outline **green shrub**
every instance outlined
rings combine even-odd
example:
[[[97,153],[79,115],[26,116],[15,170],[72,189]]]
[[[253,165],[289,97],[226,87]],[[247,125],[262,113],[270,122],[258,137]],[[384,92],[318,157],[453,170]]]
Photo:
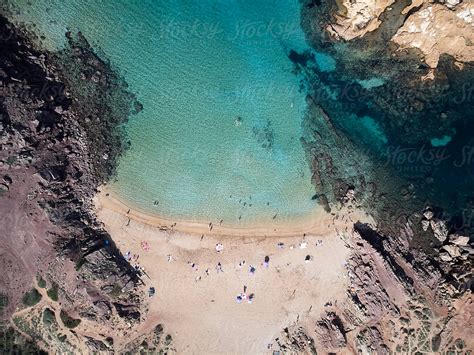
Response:
[[[27,339],[15,330],[10,327],[6,329],[0,329],[0,354],[30,354],[47,355],[47,353],[39,349],[35,344],[35,343]]]
[[[38,289],[33,288],[32,290],[24,294],[23,298],[22,299],[23,304],[30,307],[36,305],[42,298],[41,294],[36,290]]]
[[[48,308],[46,308],[43,313],[43,315],[42,320],[44,324],[49,326],[55,324],[56,324],[55,312]]]
[[[77,271],[79,271],[84,264],[86,263],[86,259],[85,258],[81,258],[76,262],[75,269]]]
[[[166,334],[165,341],[165,345],[168,346],[172,343],[172,337],[169,333],[167,336]]]
[[[2,311],[7,307],[9,302],[8,301],[8,296],[4,294],[0,293],[0,312],[4,312]]]
[[[109,296],[113,298],[118,298],[122,293],[122,289],[119,284],[114,284],[113,289],[110,291]]]
[[[37,283],[40,288],[45,288],[46,286],[46,281],[40,276],[38,276],[37,279]]]
[[[6,161],[7,164],[11,166],[15,164],[17,160],[17,157],[15,156],[9,156]]]
[[[61,310],[60,315],[60,317],[63,323],[66,327],[71,329],[76,327],[80,324],[81,320],[79,319],[75,319],[71,317],[63,310]]]
[[[47,293],[51,300],[56,301],[54,302],[58,301],[59,297],[58,296],[58,288],[59,288],[57,283],[53,283],[51,288],[48,291],[47,289]]]

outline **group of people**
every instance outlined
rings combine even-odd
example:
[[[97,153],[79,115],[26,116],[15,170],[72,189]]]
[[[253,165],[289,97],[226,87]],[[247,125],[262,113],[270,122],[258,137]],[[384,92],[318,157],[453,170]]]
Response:
[[[131,251],[127,251],[123,256],[125,260],[129,262],[135,270],[139,276],[145,275],[148,276],[145,272],[145,269],[140,265],[138,261],[140,256],[139,254],[132,254]],[[140,244],[141,248],[145,251],[149,251],[150,250],[150,246],[148,242],[143,240]]]
[[[139,258],[139,254],[133,254],[129,251],[127,251],[124,255],[125,260],[127,260],[129,262],[137,262]]]
[[[139,254],[133,254],[129,251],[127,251],[124,255],[125,260],[129,262],[140,277],[142,274],[146,274],[145,273],[143,266],[142,268],[138,261],[139,259]]]
[[[253,301],[255,296],[254,293],[252,293],[247,297],[246,293],[239,293],[236,297],[236,302],[240,304],[247,299],[247,302],[250,304],[252,304]]]
[[[144,273],[144,269],[138,264],[139,254],[133,254],[128,250],[124,255],[125,260],[129,262],[134,262],[132,265],[136,271],[140,274]],[[255,297],[254,293],[247,294],[247,286],[244,286],[244,292],[240,293],[236,296],[236,300],[239,304],[246,301],[250,304],[252,303]],[[270,258],[268,255],[263,258],[262,266],[265,268],[269,268],[270,262]],[[220,242],[215,245],[215,249],[217,253],[222,253],[224,249],[224,245]],[[187,262],[193,271],[198,271],[198,264],[194,262],[189,261]],[[254,266],[249,264],[248,271],[250,275],[254,275],[258,269]],[[218,262],[215,268],[217,273],[223,273],[224,271],[221,262]],[[148,242],[140,242],[141,246],[144,251],[148,251],[150,248]],[[299,243],[299,249],[307,249],[308,243],[304,240]],[[148,291],[149,298],[155,294],[155,287],[150,287]],[[246,265],[246,260],[239,261],[238,268],[241,269]],[[285,249],[285,244],[281,242],[277,243],[277,249]],[[313,260],[312,256],[308,254],[305,257],[304,262],[309,262]],[[167,256],[167,261],[170,262],[174,260],[170,253]],[[205,272],[206,276],[210,276],[210,269],[206,267]],[[315,246],[322,245],[323,240],[318,240]],[[195,278],[196,282],[201,280],[202,276],[200,275]],[[294,249],[296,245],[292,245],[288,248]]]

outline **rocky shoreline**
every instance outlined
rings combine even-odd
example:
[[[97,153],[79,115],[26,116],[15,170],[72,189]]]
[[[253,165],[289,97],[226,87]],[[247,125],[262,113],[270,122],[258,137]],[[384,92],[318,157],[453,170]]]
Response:
[[[401,50],[387,42],[420,6],[409,1],[373,3],[383,7],[377,17],[377,26],[367,26],[361,33],[342,38],[332,24],[341,21],[339,3],[307,1],[302,7],[302,24],[314,49],[336,59],[337,67],[333,69],[322,68],[312,53],[294,53],[290,58],[295,62],[295,71],[304,75],[302,87],[308,94],[309,113],[304,128],[315,138],[303,141],[313,173],[312,182],[320,193],[316,199],[338,219],[341,206],[363,209],[375,217],[377,225],[364,225],[357,222],[347,241],[353,253],[348,266],[352,284],[345,303],[330,306],[326,315],[315,323],[316,345],[307,345],[308,329],[294,326],[293,332],[286,328],[281,350],[308,351],[341,351],[349,349],[354,352],[376,354],[472,350],[471,335],[463,330],[473,321],[472,291],[473,287],[472,209],[470,200],[471,165],[457,166],[454,159],[461,159],[464,152],[460,147],[471,147],[470,137],[456,136],[459,142],[452,150],[432,149],[431,154],[441,153],[431,161],[406,162],[406,156],[396,156],[395,150],[422,153],[430,138],[450,130],[461,132],[472,124],[473,101],[462,92],[471,85],[474,72],[471,62],[458,67],[454,59],[444,55],[435,70],[424,65],[420,53],[412,49]],[[379,125],[385,134],[378,143],[365,138],[359,127],[366,116],[374,119],[370,128]],[[456,173],[467,177],[453,182],[452,188],[463,191],[463,199],[450,200],[442,195],[452,187],[446,186],[446,178],[457,168]],[[409,170],[410,164],[422,166],[421,172]],[[358,7],[357,0],[349,6]]]
[[[303,75],[302,88],[306,93],[309,110],[304,125],[305,130],[311,138],[302,140],[313,172],[313,183],[319,192],[318,197],[327,210],[346,200],[346,195],[349,190],[355,195],[358,204],[375,217],[385,234],[398,233],[398,221],[419,213],[428,205],[433,207],[437,218],[445,220],[450,231],[468,234],[473,234],[472,217],[472,161],[473,141],[468,133],[474,125],[469,113],[474,111],[474,102],[472,98],[473,64],[468,62],[461,68],[457,67],[453,58],[446,56],[442,58],[431,79],[423,79],[434,71],[422,63],[422,57],[414,50],[400,50],[392,43],[387,46],[387,41],[416,9],[404,12],[411,1],[401,1],[379,16],[381,22],[378,28],[349,41],[331,37],[327,29],[338,9],[335,4],[306,2],[302,9],[302,25],[306,32],[308,41],[317,52],[333,58],[335,67],[330,69],[321,68],[320,59],[312,53],[296,53],[292,56],[306,59],[294,61],[295,71]],[[428,254],[433,248],[425,239],[415,237],[416,241]],[[443,134],[450,144],[436,143]]]
[[[400,46],[400,49],[411,48],[419,50],[423,60],[430,68],[436,68],[441,55],[446,54],[452,56],[459,67],[474,60],[474,53],[472,49],[473,33],[470,29],[472,25],[472,15],[474,8],[468,1],[454,0],[431,1],[427,0],[403,1],[396,2],[392,0],[383,1],[361,0],[355,1],[343,0],[333,4],[333,10],[327,14],[332,14],[331,20],[327,23],[325,28],[330,36],[348,41],[364,37],[377,31],[380,26],[385,26],[387,15],[396,18],[403,18],[403,24],[385,38]],[[401,10],[402,17],[396,13]]]
[[[304,74],[310,112],[304,127],[317,139],[303,141],[313,173],[312,181],[319,193],[315,197],[335,219],[347,217],[338,213],[342,207],[352,210],[362,208],[375,216],[377,226],[354,222],[353,230],[340,232],[352,252],[347,268],[351,283],[344,304],[327,303],[327,312],[315,320],[313,329],[305,329],[296,324],[289,325],[275,340],[282,352],[328,352],[393,353],[455,351],[471,350],[473,270],[472,228],[466,215],[457,229],[458,206],[467,207],[470,199],[456,200],[455,206],[445,205],[445,196],[439,196],[447,165],[433,165],[429,175],[415,176],[398,172],[377,145],[366,150],[367,142],[354,130],[360,121],[347,119],[349,112],[376,117],[388,139],[402,147],[418,147],[451,127],[468,130],[472,123],[462,115],[464,111],[472,112],[473,100],[452,101],[463,96],[463,84],[471,82],[473,70],[468,62],[461,71],[450,58],[442,58],[435,72],[435,79],[426,84],[421,80],[433,69],[421,63],[419,53],[410,49],[393,58],[393,47],[386,48],[384,40],[397,31],[411,13],[400,15],[409,2],[403,1],[393,5],[390,13],[380,12],[381,22],[377,28],[343,46],[336,40],[328,40],[325,30],[336,8],[323,2],[311,1],[303,11],[303,23],[313,47],[338,58],[337,71],[322,71],[309,53],[292,53],[296,71]],[[147,311],[137,272],[125,260],[95,216],[92,200],[99,185],[113,176],[116,162],[127,145],[121,126],[131,114],[142,109],[121,78],[95,53],[81,34],[67,33],[69,47],[58,53],[39,52],[29,39],[34,36],[14,26],[4,17],[0,17],[0,161],[2,225],[2,268],[5,272],[0,279],[4,329],[3,334],[16,339],[26,337],[44,350],[53,352],[134,351],[141,349],[169,351],[172,345],[161,324],[157,324],[153,332],[135,339],[121,348],[114,347],[114,339],[126,337],[134,326],[145,318]],[[366,89],[353,79],[370,80],[375,75],[386,80],[377,90]],[[80,332],[75,329],[80,322],[93,332]],[[466,174],[471,166],[463,166],[458,174]],[[400,89],[411,88],[399,98]],[[461,136],[461,145],[470,142]]]
[[[141,110],[141,106],[127,90],[126,84],[108,65],[94,53],[82,34],[66,33],[70,45],[61,52],[53,53],[37,50],[24,29],[17,28],[1,15],[0,20],[0,158],[2,225],[2,268],[5,272],[0,280],[0,292],[2,296],[2,323],[5,328],[4,334],[11,334],[18,342],[22,334],[45,350],[67,352],[87,351],[112,350],[114,336],[123,336],[133,324],[140,321],[146,311],[139,288],[140,280],[136,270],[123,258],[110,236],[96,219],[92,200],[99,185],[111,178],[118,158],[126,146],[126,139],[120,127],[132,113]],[[75,332],[65,319],[77,319],[76,323],[99,322],[105,331],[96,338]],[[51,313],[53,326],[45,326],[46,312]],[[25,313],[21,309],[32,302],[39,305]],[[13,315],[13,333],[7,322]],[[31,301],[24,295],[35,295]],[[32,290],[31,281],[37,279]]]

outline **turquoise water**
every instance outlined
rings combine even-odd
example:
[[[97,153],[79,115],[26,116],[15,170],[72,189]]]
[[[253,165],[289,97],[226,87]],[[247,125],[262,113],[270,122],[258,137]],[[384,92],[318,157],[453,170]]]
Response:
[[[430,141],[432,146],[435,147],[445,146],[453,139],[449,136],[445,135],[441,138],[434,138]]]
[[[315,52],[315,59],[320,71],[325,72],[330,72],[336,69],[336,60],[329,55],[325,53],[319,52]]]
[[[381,86],[385,84],[385,80],[384,79],[375,77],[375,78],[368,79],[364,80],[357,80],[358,83],[364,88],[368,90]]]
[[[94,46],[102,51],[125,78],[145,109],[133,118],[126,126],[132,147],[121,159],[113,189],[128,203],[146,212],[177,220],[216,221],[223,219],[225,225],[271,222],[275,214],[280,218],[304,217],[312,211],[315,203],[311,199],[315,192],[310,182],[311,175],[300,140],[303,135],[301,124],[306,107],[304,93],[299,92],[299,79],[292,71],[292,64],[287,56],[290,49],[301,51],[307,48],[300,25],[298,0],[262,1],[249,0],[231,1],[207,0],[195,1],[179,0],[157,1],[41,1],[22,6],[21,19],[36,24],[51,46],[62,46],[65,29],[81,30]]]

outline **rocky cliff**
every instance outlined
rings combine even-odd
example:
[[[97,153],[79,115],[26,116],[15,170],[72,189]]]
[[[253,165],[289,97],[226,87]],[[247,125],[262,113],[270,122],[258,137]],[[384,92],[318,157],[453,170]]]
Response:
[[[447,1],[418,0],[407,2],[401,13],[406,16],[402,26],[387,40],[391,40],[402,48],[418,48],[424,57],[424,61],[432,68],[436,68],[441,55],[446,54],[452,56],[460,64],[474,60],[474,24],[473,20],[474,14],[474,5],[471,1],[451,0]],[[387,16],[396,16],[394,6],[395,1],[391,0],[382,1],[362,0],[353,1],[346,0],[337,2],[337,6],[332,13],[332,18],[327,25],[326,30],[333,36],[339,39],[349,41],[355,38],[362,37],[378,28]]]
[[[68,33],[69,46],[60,52],[52,53],[37,50],[29,40],[33,35],[15,27],[4,17],[0,17],[0,161],[1,252],[0,293],[2,297],[2,322],[5,334],[21,334],[44,350],[54,352],[84,352],[114,350],[114,338],[124,336],[133,324],[140,321],[147,309],[141,298],[139,274],[123,257],[94,215],[92,200],[98,185],[113,175],[117,158],[126,147],[126,140],[119,127],[133,112],[142,108],[117,74],[93,52],[86,39],[80,34]],[[6,338],[18,343],[20,335]]]

